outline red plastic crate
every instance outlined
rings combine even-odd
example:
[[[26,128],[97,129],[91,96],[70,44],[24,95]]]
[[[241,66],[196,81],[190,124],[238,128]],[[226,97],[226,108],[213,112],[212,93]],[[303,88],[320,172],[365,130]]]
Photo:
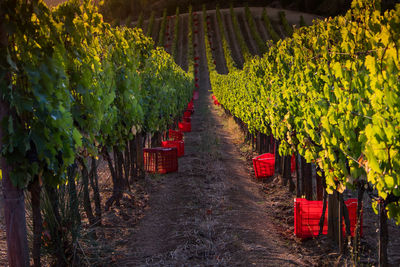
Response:
[[[212,99],[215,100],[217,99],[215,95],[212,95]]]
[[[179,130],[177,131],[170,129],[169,128],[169,132],[168,135],[170,140],[179,141],[183,140],[183,133],[180,131]]]
[[[351,236],[354,237],[354,233],[357,221],[357,208],[358,204],[357,203],[357,199],[348,199],[345,203],[347,207],[349,215],[350,225]],[[363,223],[363,217],[362,208],[361,211],[360,229],[360,233],[361,237],[363,233],[362,227]],[[343,233],[345,233],[345,225],[343,225]]]
[[[295,155],[294,153],[291,157],[291,171],[292,173],[296,171],[296,162]],[[273,155],[274,155],[274,153],[270,153]]]
[[[166,147],[169,148],[173,147],[177,148],[177,156],[180,157],[184,155],[184,141],[175,141],[170,140],[166,141],[162,141],[162,147]]]
[[[267,177],[272,176],[274,175],[275,161],[275,159],[274,154],[268,153],[264,153],[266,154],[263,154],[253,158],[253,165],[255,173],[256,178],[263,178]]]
[[[179,122],[178,125],[180,131],[185,132],[191,132],[191,123],[189,122]]]
[[[295,154],[293,154],[291,158],[291,171],[292,173],[295,172],[296,168],[296,163]]]
[[[183,121],[185,122],[189,122],[190,124],[191,120],[191,117],[183,117]]]
[[[214,100],[214,105],[218,105],[219,107],[220,104],[218,100]]]
[[[319,230],[319,223],[322,213],[323,201],[312,201],[300,198],[296,198],[294,201],[294,233],[297,237],[302,238],[309,238],[313,237],[318,236]],[[349,214],[351,235],[354,236],[354,232],[357,218],[356,214],[357,208],[357,199],[348,199],[345,203],[347,207]],[[327,221],[328,213],[328,208],[327,206],[325,217],[324,225],[322,234],[326,235],[328,231],[328,225]],[[361,218],[360,227],[360,232],[362,235],[362,220]],[[343,235],[345,232],[345,224],[343,221]]]
[[[163,174],[178,171],[178,162],[177,147],[168,148],[158,147],[156,148],[147,148],[143,149],[144,163],[144,167],[146,172],[153,173],[158,173]]]
[[[183,115],[185,117],[191,117],[192,113],[189,111],[185,111]]]
[[[294,233],[297,237],[302,238],[309,238],[314,236],[318,236],[319,230],[319,222],[322,212],[322,201],[311,201],[304,199],[300,198],[296,198],[294,201]],[[327,214],[328,208],[326,212],[323,230],[323,234],[327,235]]]
[[[192,100],[188,103],[187,108],[189,110],[194,108],[194,106],[193,101]]]

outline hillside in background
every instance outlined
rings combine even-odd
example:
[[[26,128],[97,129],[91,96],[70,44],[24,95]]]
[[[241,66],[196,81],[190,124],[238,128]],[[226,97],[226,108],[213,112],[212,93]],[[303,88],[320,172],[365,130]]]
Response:
[[[107,21],[111,22],[117,19],[137,20],[142,12],[144,17],[149,17],[152,11],[155,11],[155,17],[161,17],[164,9],[166,9],[168,15],[174,15],[177,7],[179,7],[181,13],[187,13],[189,5],[192,5],[193,10],[201,10],[204,3],[207,10],[215,9],[217,4],[222,8],[228,8],[232,3],[234,7],[242,7],[247,4],[253,7],[270,7],[281,8],[310,13],[317,14],[325,16],[334,15],[345,12],[350,6],[350,0],[326,0],[322,1],[314,0],[294,0],[296,1],[282,0],[278,1],[274,0],[253,0],[245,1],[235,0],[229,1],[193,0],[171,0],[167,1],[159,0],[137,0],[133,1],[121,0],[106,0],[101,10],[101,11]]]
[[[116,18],[121,19],[125,19],[129,17],[132,20],[137,20],[142,11],[145,17],[148,17],[152,11],[156,11],[156,17],[161,17],[165,7],[168,15],[173,15],[177,6],[179,6],[181,13],[187,13],[189,5],[192,5],[194,10],[201,10],[202,5],[205,4],[207,9],[214,9],[217,3],[222,8],[228,8],[231,3],[236,7],[244,6],[247,2],[249,6],[258,7],[270,7],[281,8],[315,14],[323,16],[333,16],[339,14],[343,14],[350,6],[351,0],[296,0],[292,1],[288,0],[254,0],[242,1],[238,0],[224,1],[218,0],[216,1],[208,0],[125,0],[105,0],[103,5],[102,12],[106,20],[111,22]],[[397,0],[382,0],[382,6],[383,10],[393,7]],[[66,0],[44,0],[50,6],[56,6]]]
[[[144,17],[148,17],[152,11],[156,11],[156,17],[161,17],[164,8],[167,8],[167,15],[172,15],[175,13],[176,7],[179,7],[181,13],[187,13],[189,5],[193,5],[193,10],[201,10],[203,4],[205,4],[207,10],[215,9],[217,4],[222,8],[228,8],[231,3],[236,7],[242,7],[247,4],[254,7],[274,7],[315,14],[322,16],[334,16],[340,14],[344,14],[350,7],[351,0],[296,0],[292,1],[288,0],[254,0],[242,1],[238,0],[224,1],[218,0],[216,1],[208,0],[135,0],[131,1],[127,0],[106,0],[103,5],[102,12],[106,19],[106,20],[111,21],[116,18],[123,19],[129,17],[131,19],[136,21],[142,12]],[[382,9],[385,10],[389,8],[393,8],[397,0],[382,0]]]

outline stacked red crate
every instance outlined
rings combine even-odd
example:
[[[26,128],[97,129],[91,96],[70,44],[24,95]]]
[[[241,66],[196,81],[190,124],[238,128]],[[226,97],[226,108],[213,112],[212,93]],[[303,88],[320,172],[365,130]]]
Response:
[[[146,172],[153,173],[158,173],[162,174],[172,172],[178,171],[178,161],[177,148],[168,148],[159,147],[155,148],[147,148],[143,149],[144,163],[144,168]]]
[[[178,125],[179,130],[183,132],[191,132],[191,124],[190,122],[186,122],[182,121],[183,122],[179,122]]]
[[[178,130],[178,131],[170,129],[169,130],[168,135],[170,140],[180,141],[183,140],[183,134],[182,132]]]
[[[184,141],[180,140],[181,141],[167,140],[166,141],[162,141],[162,147],[170,148],[174,147],[177,148],[177,156],[180,157],[184,155]]]

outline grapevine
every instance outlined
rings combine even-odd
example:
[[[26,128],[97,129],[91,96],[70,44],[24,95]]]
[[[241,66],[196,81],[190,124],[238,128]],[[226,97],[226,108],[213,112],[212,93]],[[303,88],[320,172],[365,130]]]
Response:
[[[257,29],[254,18],[252,14],[248,5],[246,5],[245,10],[246,19],[247,19],[251,32],[252,35],[256,42],[258,47],[261,54],[264,54],[266,51],[267,50],[266,45],[262,39]]]
[[[263,9],[262,18],[264,21],[265,26],[267,31],[274,43],[278,42],[280,39],[279,35],[276,32],[272,26],[271,22],[268,16],[265,8]]]
[[[292,37],[293,33],[293,27],[289,25],[289,24],[286,18],[286,13],[284,11],[280,11],[279,13],[280,21],[283,26],[288,37]]]
[[[211,76],[213,91],[223,106],[248,125],[250,131],[258,131],[266,134],[271,130],[275,137],[281,140],[280,151],[282,155],[288,155],[297,150],[307,161],[317,163],[326,175],[327,189],[342,192],[347,187],[353,187],[359,179],[367,179],[378,192],[380,197],[385,201],[389,217],[400,223],[399,192],[397,174],[399,167],[397,161],[399,148],[397,133],[397,111],[399,60],[398,53],[399,41],[399,5],[393,10],[380,13],[378,4],[361,1],[354,1],[351,9],[346,15],[315,22],[314,25],[295,30],[293,37],[280,41],[274,46],[260,59],[247,60],[242,71],[234,72],[224,75]]]
[[[167,9],[164,9],[163,13],[163,17],[162,17],[160,29],[159,34],[159,39],[157,45],[159,46],[163,46],[164,44],[164,37],[166,29],[167,19]]]
[[[240,29],[238,20],[232,4],[231,3],[230,9],[230,13],[234,30],[236,37],[236,38],[239,43],[240,48],[244,59],[246,61],[251,58],[251,54],[250,53],[247,45],[245,41],[244,40],[242,33]]]
[[[1,88],[9,88],[1,91],[2,96],[9,104],[15,115],[6,119],[3,125],[5,136],[2,141],[2,155],[13,168],[11,178],[15,186],[23,188],[37,175],[41,176],[45,183],[54,186],[65,182],[65,171],[74,161],[78,155],[98,155],[103,148],[109,149],[114,148],[123,151],[127,141],[133,138],[138,131],[145,130],[150,132],[164,130],[181,114],[191,97],[192,78],[177,66],[166,52],[160,49],[153,49],[153,42],[142,34],[142,30],[123,28],[113,28],[103,21],[95,6],[86,1],[81,5],[76,1],[67,2],[51,12],[42,1],[36,1],[26,4],[21,1],[5,1],[2,7],[7,13],[6,26],[13,30],[9,42],[14,44],[7,52],[7,63],[1,67]],[[8,83],[4,77],[11,74],[12,79]],[[25,17],[32,17],[28,22]]]
[[[219,29],[219,30],[221,34],[221,38],[224,55],[224,56],[228,71],[230,72],[234,70],[237,66],[232,57],[230,48],[229,47],[227,39],[225,29],[224,31],[223,23],[219,6],[217,4],[216,11],[216,16]]]
[[[152,11],[149,21],[149,23],[146,34],[147,36],[151,36],[151,33],[152,35],[155,19],[155,13],[156,12]]]

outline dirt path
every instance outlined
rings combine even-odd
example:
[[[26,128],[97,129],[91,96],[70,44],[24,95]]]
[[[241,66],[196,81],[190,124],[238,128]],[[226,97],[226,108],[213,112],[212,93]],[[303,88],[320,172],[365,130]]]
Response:
[[[7,256],[7,246],[5,230],[4,211],[3,194],[2,183],[0,183],[0,266],[6,266],[8,265]]]
[[[195,104],[196,110],[192,118],[192,133],[185,133],[185,156],[179,159],[179,172],[153,178],[162,181],[150,197],[149,208],[128,241],[130,249],[128,255],[115,265],[122,266],[211,266],[219,265],[228,266],[248,266],[253,264],[261,266],[276,266],[282,264],[290,266],[309,265],[307,261],[298,259],[297,255],[288,252],[274,228],[274,224],[269,218],[264,196],[261,190],[261,184],[254,182],[251,178],[251,173],[247,166],[246,159],[241,156],[235,145],[238,141],[232,131],[238,132],[238,128],[228,121],[221,109],[212,106],[209,94],[209,81],[204,46],[202,28],[199,26],[199,33],[194,40],[199,44],[200,66],[200,98]]]

